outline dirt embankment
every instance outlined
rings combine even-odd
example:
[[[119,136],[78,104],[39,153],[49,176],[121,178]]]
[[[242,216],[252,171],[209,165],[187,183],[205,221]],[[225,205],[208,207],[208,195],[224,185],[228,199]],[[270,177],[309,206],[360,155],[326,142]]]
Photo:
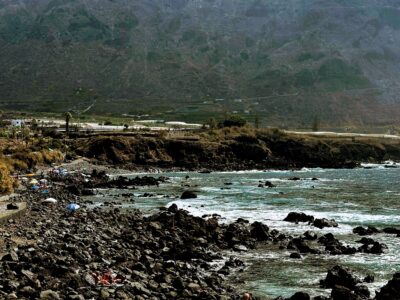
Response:
[[[385,160],[400,160],[400,143],[392,140],[378,139],[363,139],[307,137],[287,134],[276,130],[263,130],[257,131],[251,130],[229,129],[203,133],[194,137],[144,137],[140,136],[132,137],[121,136],[81,138],[71,141],[71,148],[77,154],[94,159],[101,163],[129,166],[133,168],[138,167],[175,168],[193,170],[205,169],[210,170],[232,170],[247,169],[321,167],[326,168],[337,168],[354,167],[363,162],[381,162]]]

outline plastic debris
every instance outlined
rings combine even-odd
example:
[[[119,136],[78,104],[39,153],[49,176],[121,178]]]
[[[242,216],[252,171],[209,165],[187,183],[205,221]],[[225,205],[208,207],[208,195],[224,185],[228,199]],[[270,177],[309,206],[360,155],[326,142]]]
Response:
[[[69,212],[73,212],[77,211],[80,207],[80,205],[73,203],[67,205],[67,209]]]
[[[97,285],[108,286],[121,286],[125,278],[115,273],[111,270],[108,271],[100,274],[101,273],[95,273],[97,272],[91,274],[95,280],[97,284]]]
[[[33,179],[28,183],[32,185],[37,185],[39,183],[38,180],[34,179]]]
[[[40,201],[43,203],[56,204],[58,201],[56,199],[52,198],[47,198],[47,199]]]

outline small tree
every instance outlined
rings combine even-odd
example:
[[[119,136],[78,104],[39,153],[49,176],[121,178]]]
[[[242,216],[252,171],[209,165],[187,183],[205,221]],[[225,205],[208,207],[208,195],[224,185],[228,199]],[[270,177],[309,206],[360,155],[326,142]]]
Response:
[[[210,118],[207,122],[207,124],[211,130],[216,129],[218,127],[218,123],[216,119],[214,118]]]
[[[233,115],[234,116],[230,116],[225,119],[222,124],[223,127],[244,127],[247,123],[247,121],[243,118],[241,116]]]
[[[70,121],[72,118],[72,114],[69,112],[65,112],[64,114],[65,120],[66,133],[69,134],[69,127]]]

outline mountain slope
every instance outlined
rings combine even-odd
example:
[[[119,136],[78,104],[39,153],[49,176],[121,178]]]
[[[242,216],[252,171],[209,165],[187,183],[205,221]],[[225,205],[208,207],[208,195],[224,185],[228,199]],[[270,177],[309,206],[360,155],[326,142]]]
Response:
[[[317,116],[326,123],[336,124],[397,122],[400,103],[397,96],[400,73],[400,2],[387,0],[292,0],[288,1],[270,0],[48,0],[7,0],[0,3],[0,101],[5,108],[60,111],[76,108],[81,109],[96,101],[93,112],[133,113],[167,111],[173,116],[205,118],[208,113],[230,111],[251,115],[258,114],[270,123],[305,124]]]

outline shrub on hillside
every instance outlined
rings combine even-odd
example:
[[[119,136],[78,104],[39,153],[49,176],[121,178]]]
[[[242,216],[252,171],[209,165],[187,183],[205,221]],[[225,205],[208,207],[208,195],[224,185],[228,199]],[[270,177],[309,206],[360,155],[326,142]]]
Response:
[[[0,194],[8,194],[13,192],[14,182],[14,181],[10,175],[10,171],[6,164],[4,162],[0,162]]]

